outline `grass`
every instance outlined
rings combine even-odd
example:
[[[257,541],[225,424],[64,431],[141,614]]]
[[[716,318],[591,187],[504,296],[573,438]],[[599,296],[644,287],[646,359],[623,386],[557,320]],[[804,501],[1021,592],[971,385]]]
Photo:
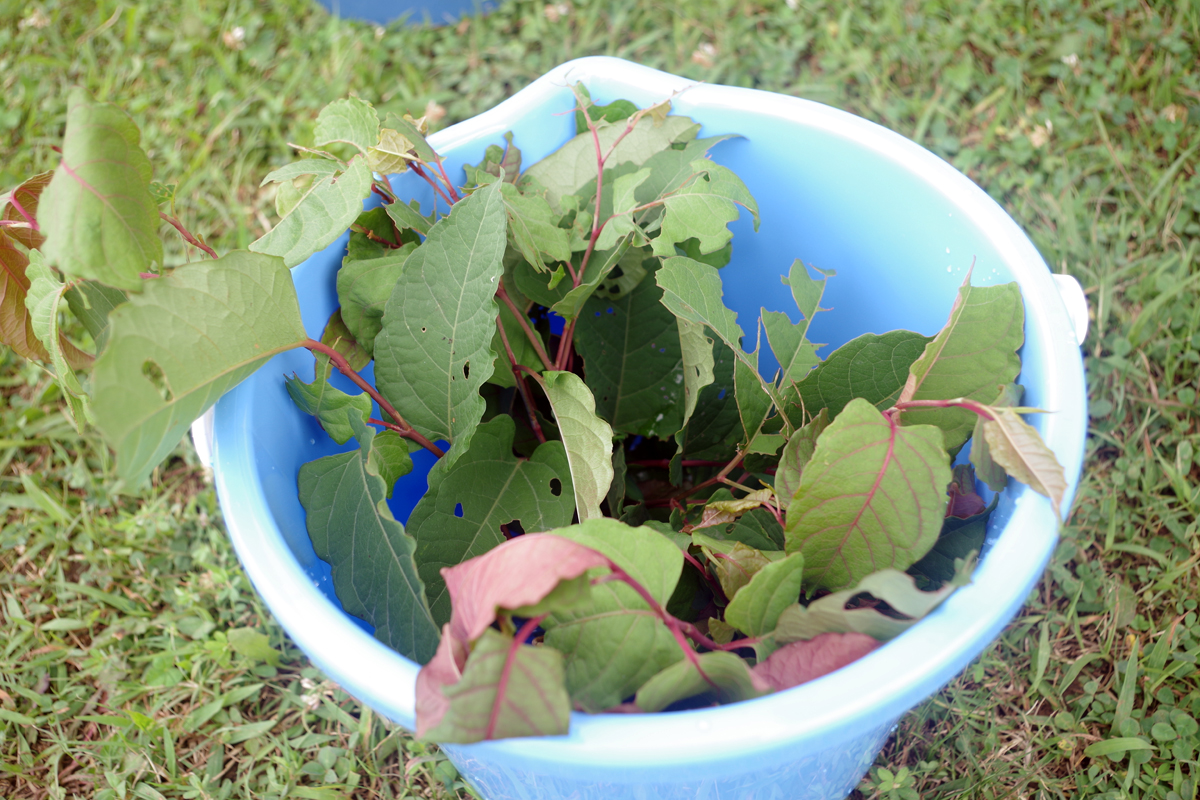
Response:
[[[805,96],[855,112],[916,139],[973,177],[1026,229],[1052,268],[1078,276],[1095,315],[1085,348],[1093,411],[1087,465],[1073,513],[1045,579],[1005,634],[949,686],[906,717],[857,793],[862,798],[1150,798],[1194,800],[1200,776],[1197,584],[1200,579],[1200,433],[1195,412],[1200,364],[1200,136],[1200,6],[1144,0],[991,2],[759,3],[747,0],[506,2],[492,15],[437,29],[340,22],[300,0],[60,3],[0,0],[0,187],[54,165],[67,87],[76,83],[127,108],[140,124],[159,179],[177,185],[177,213],[221,251],[246,245],[272,224],[274,201],[257,187],[264,174],[287,158],[286,141],[304,141],[322,104],[353,91],[385,110],[442,113],[441,125],[478,113],[568,58],[596,53],[620,56],[695,78]],[[229,549],[211,487],[185,444],[143,493],[118,487],[101,440],[73,433],[44,374],[0,352],[0,703],[0,798],[452,797],[467,793],[445,758],[382,721],[329,684],[286,639],[259,601]],[[198,257],[176,246],[173,261]]]

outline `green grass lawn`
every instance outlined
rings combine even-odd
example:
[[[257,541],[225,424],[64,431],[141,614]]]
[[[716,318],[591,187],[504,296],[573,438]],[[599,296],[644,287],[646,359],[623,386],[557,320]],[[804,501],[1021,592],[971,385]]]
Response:
[[[141,126],[159,181],[178,184],[176,212],[220,251],[246,246],[274,223],[273,198],[257,187],[266,172],[288,159],[288,141],[306,141],[321,106],[352,91],[382,109],[439,115],[443,126],[485,110],[564,60],[595,53],[619,56],[698,79],[799,95],[852,111],[916,139],[974,178],[1025,228],[1053,269],[1074,275],[1084,284],[1094,316],[1085,346],[1092,414],[1087,466],[1071,519],[1045,578],[1002,638],[945,689],[906,717],[860,789],[861,798],[1196,798],[1200,704],[1198,585],[1200,578],[1200,435],[1195,408],[1200,357],[1200,69],[1200,4],[1192,2],[1024,0],[757,3],[744,0],[507,2],[492,15],[441,28],[380,27],[336,20],[302,0],[156,3],[0,0],[0,190],[56,164],[67,88],[76,84],[127,109]],[[0,798],[366,798],[467,796],[467,790],[445,758],[382,720],[334,687],[290,644],[257,597],[229,547],[211,485],[186,443],[141,494],[121,490],[99,437],[75,435],[45,374],[0,349]],[[200,256],[173,244],[174,263]]]

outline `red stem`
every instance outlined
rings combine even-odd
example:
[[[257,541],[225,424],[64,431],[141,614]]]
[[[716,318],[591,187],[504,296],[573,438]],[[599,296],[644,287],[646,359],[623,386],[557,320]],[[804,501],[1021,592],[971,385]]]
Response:
[[[490,741],[494,736],[501,708],[502,700],[505,696],[518,650],[547,615],[545,614],[527,620],[517,632],[509,648],[496,689],[496,697],[483,738]]]
[[[184,227],[180,221],[164,212],[159,211],[161,218],[171,224],[188,243],[202,250],[215,260],[218,257],[215,251],[192,234]]]
[[[548,370],[554,369],[553,363],[542,344],[540,337],[532,329],[524,313],[519,310],[506,291],[502,279],[496,293],[497,297],[507,305],[526,335],[543,365]]]
[[[698,491],[721,482],[727,477],[729,473],[739,465],[746,454],[740,452],[717,475],[679,494],[674,495],[674,497],[685,497]]]
[[[449,191],[453,202],[457,202],[460,198],[453,184],[448,177],[442,162],[438,160],[437,166],[446,187]],[[503,181],[503,174],[501,178]]]
[[[448,206],[452,206],[453,202],[442,190],[436,181],[430,176],[415,162],[410,162],[409,167],[431,186],[437,195],[439,195],[446,202]]]
[[[988,406],[969,399],[961,398],[953,400],[913,400],[897,402],[891,411],[899,412],[912,408],[939,408],[960,407],[971,411],[989,420],[997,419]]]
[[[497,314],[497,326],[504,347],[509,360],[516,384],[527,410],[532,428],[539,442],[543,443],[547,441],[539,423],[537,419],[531,395],[524,377],[518,367],[518,363],[510,344],[500,316]]]
[[[382,395],[353,369],[342,355],[328,345],[312,339],[306,339],[300,344],[307,349],[327,355],[340,372],[362,389],[379,405],[381,409],[394,419],[398,426],[395,430],[402,436],[413,440],[439,458],[445,454],[440,448],[412,428]]]
[[[567,363],[570,356],[576,320],[572,319],[565,327],[560,340],[555,369],[562,370],[567,369]]]
[[[632,466],[639,466],[653,468],[669,468],[671,459],[646,459],[644,460],[635,460],[627,461],[627,465]],[[685,468],[694,467],[723,466],[729,462],[722,460],[683,460],[681,465]]]

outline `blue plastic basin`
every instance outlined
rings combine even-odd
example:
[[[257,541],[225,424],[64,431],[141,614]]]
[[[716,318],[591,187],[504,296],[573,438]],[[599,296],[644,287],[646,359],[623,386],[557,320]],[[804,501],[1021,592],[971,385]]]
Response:
[[[813,328],[813,340],[838,345],[861,333],[906,328],[932,335],[944,324],[958,287],[973,262],[976,285],[1018,280],[1026,301],[1026,342],[1022,354],[1025,403],[1051,412],[1030,418],[1065,466],[1073,496],[1083,457],[1086,415],[1082,362],[1070,319],[1043,259],[1025,235],[992,199],[948,164],[905,138],[855,116],[812,102],[754,90],[696,84],[675,98],[675,110],[704,124],[702,136],[738,132],[745,137],[718,146],[714,158],[742,175],[763,210],[761,232],[754,234],[746,217],[736,224],[734,260],[723,272],[727,301],[748,328],[761,306],[797,314],[780,279],[795,258],[836,272]],[[1056,544],[1058,523],[1047,499],[1011,482],[989,527],[989,548],[973,579],[924,621],[862,660],[817,681],[757,700],[711,709],[654,715],[572,715],[570,735],[445,747],[456,766],[486,798],[606,800],[688,798],[822,800],[844,797],[856,786],[900,716],[946,683],[993,640],[1029,595]],[[352,695],[390,719],[413,728],[415,665],[385,647],[342,611],[328,590],[328,568],[312,553],[295,487],[300,465],[337,449],[311,419],[295,410],[284,388],[284,374],[312,375],[312,356],[302,351],[280,355],[219,402],[215,419],[215,470],[218,493],[230,536],[249,576],[280,623],[315,663]],[[687,80],[615,59],[587,58],[564,64],[491,111],[441,132],[432,140],[456,170],[512,129],[528,163],[544,157],[573,134],[571,82],[584,81],[598,103],[624,97],[644,106],[690,86]],[[340,242],[294,270],[308,333],[316,337],[335,306],[334,277],[343,246]],[[426,486],[419,470],[398,487],[395,507],[402,520]]]
[[[320,4],[335,16],[352,19],[357,19],[384,25],[404,17],[409,24],[428,22],[434,25],[448,24],[463,16],[477,11],[488,12],[496,6],[496,0],[319,0]]]

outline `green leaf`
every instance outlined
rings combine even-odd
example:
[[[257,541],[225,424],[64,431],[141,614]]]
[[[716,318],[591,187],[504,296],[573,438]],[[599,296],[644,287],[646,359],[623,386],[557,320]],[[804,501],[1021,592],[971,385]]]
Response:
[[[798,490],[804,469],[814,454],[819,436],[830,424],[829,412],[823,408],[819,413],[790,437],[784,448],[776,474],[775,487],[780,504],[786,509]]]
[[[266,634],[248,627],[230,629],[226,633],[226,640],[234,651],[254,661],[261,661],[273,666],[279,666],[281,662],[281,653],[270,645],[270,639]]]
[[[524,177],[534,179],[544,190],[546,199],[554,210],[562,213],[562,197],[577,194],[597,176],[596,144],[590,131],[583,131],[552,154],[526,169]],[[640,166],[658,152],[666,150],[675,142],[687,142],[694,138],[699,126],[686,117],[670,116],[660,125],[648,115],[637,122],[633,130],[620,141],[605,162],[605,169],[628,163]],[[606,154],[614,143],[626,130],[628,124],[623,120],[618,122],[596,122],[601,151]]]
[[[568,231],[557,226],[559,215],[554,213],[547,202],[541,197],[523,195],[511,183],[502,183],[501,188],[508,219],[508,234],[512,243],[530,265],[542,273],[548,269],[544,255],[552,262],[570,261],[571,253]],[[611,245],[599,249],[610,249]]]
[[[590,96],[585,86],[580,83],[573,86],[578,98],[583,100],[586,104],[586,118],[583,110],[577,108],[575,115],[577,133],[587,131],[587,119],[589,118],[593,121],[605,121],[611,123],[626,119],[636,114],[639,109],[631,101],[619,99],[605,106],[590,104]]]
[[[565,686],[562,656],[553,649],[522,644],[514,646],[513,637],[489,629],[481,636],[468,657],[460,681],[443,689],[450,706],[437,725],[425,732],[425,737],[436,742],[462,744],[509,737],[561,735],[567,733],[571,706]]]
[[[706,557],[713,566],[720,585],[727,598],[734,598],[761,569],[772,562],[772,557],[757,549],[744,544],[740,541],[722,541],[706,535],[698,531],[693,531],[692,536],[694,543],[702,548]],[[782,557],[783,553],[774,553],[775,556]]]
[[[902,427],[861,398],[852,401],[819,437],[815,453],[802,474],[799,488],[786,512],[787,552],[804,552],[806,584],[836,590],[851,585],[872,572],[891,567],[903,570],[921,558],[933,545],[941,529],[951,472],[940,431],[932,426]]]
[[[490,182],[485,176],[493,176],[511,184],[516,182],[520,175],[522,160],[522,152],[513,143],[513,135],[510,130],[504,134],[505,146],[490,145],[486,148],[483,160],[478,165],[464,165],[468,186],[477,186]]]
[[[823,409],[827,409],[830,417],[836,417],[853,398],[863,398],[880,410],[889,409],[895,404],[907,378],[910,365],[919,357],[931,338],[910,331],[896,330],[882,335],[863,334],[839,348],[795,386],[784,390],[785,410],[797,423],[804,413],[810,418]]]
[[[811,369],[819,364],[820,360],[816,354],[816,346],[805,338],[807,320],[798,325],[792,323],[786,313],[766,310],[764,307],[761,311],[762,323],[772,350],[780,364],[781,370],[780,382],[781,388],[800,381],[807,376]]]
[[[306,338],[290,273],[279,258],[237,250],[217,260],[194,263],[147,283],[144,291],[110,313],[110,344],[96,361],[93,374],[93,408],[98,426],[118,452],[118,472],[129,484],[138,485],[175,446],[190,424],[222,396],[277,353],[299,346]],[[143,371],[148,363],[160,369],[167,386],[166,398]]]
[[[659,712],[676,702],[695,696],[711,694],[721,703],[738,702],[768,694],[770,689],[752,673],[746,662],[731,652],[710,652],[677,662],[654,676],[637,692],[636,703],[644,712]]]
[[[995,398],[998,387],[1014,382],[1021,368],[1017,351],[1023,343],[1024,309],[1019,288],[1015,282],[999,286],[975,287],[965,284],[961,287],[947,324],[927,345],[922,355],[911,366],[909,375],[898,401],[966,398],[985,403]],[[920,408],[903,411],[901,418],[904,425],[933,424],[943,429],[947,449],[952,450],[964,443],[972,431],[975,421],[973,412],[958,408]]]
[[[725,539],[740,542],[761,551],[781,551],[784,546],[784,535],[783,528],[771,513],[763,508],[751,510],[739,517],[737,521],[731,524],[724,533]]]
[[[362,211],[362,202],[369,195],[372,182],[371,170],[365,158],[357,156],[350,160],[344,172],[339,175],[325,175],[314,181],[288,215],[282,218],[273,229],[250,245],[252,251],[282,257],[288,267],[298,265],[314,253],[328,246],[343,233]]]
[[[564,283],[565,292],[563,299],[550,305],[550,309],[566,320],[576,319],[587,300],[595,293],[601,283],[609,277],[634,249],[630,247],[630,237],[620,239],[611,251],[594,251],[578,287],[571,288],[569,284]]]
[[[372,405],[371,398],[365,393],[350,395],[331,385],[328,380],[333,369],[329,356],[316,354],[316,373],[313,382],[305,383],[295,375],[286,379],[287,391],[297,406],[303,411],[316,417],[327,434],[339,445],[346,444],[354,435],[355,427],[351,420],[363,425],[370,416]]]
[[[701,253],[707,254],[719,250],[729,243],[733,235],[726,226],[737,219],[739,214],[736,204],[729,199],[713,193],[711,185],[706,181],[700,180],[663,199],[664,214],[659,236],[653,240],[653,253],[663,258],[675,255],[675,244],[694,238]]]
[[[664,291],[662,303],[678,317],[690,322],[705,324],[721,339],[743,366],[749,368],[744,374],[758,376],[757,351],[753,359],[741,349],[742,330],[737,321],[737,315],[724,305],[721,279],[716,268],[684,257],[675,256],[665,260],[655,276],[658,284]],[[757,378],[763,392],[774,401],[774,392],[761,378]]]
[[[510,416],[502,415],[479,426],[466,453],[445,473],[431,472],[430,488],[411,513],[407,528],[418,544],[417,559],[434,617],[440,625],[450,619],[450,601],[440,571],[486,552],[506,540],[499,527],[517,520],[527,533],[549,530],[570,524],[575,509],[570,469],[562,442],[541,443],[530,460],[516,458],[511,450],[516,426]]]
[[[151,165],[140,145],[140,133],[134,122],[115,105],[93,102],[84,90],[76,88],[69,95],[66,130],[62,147],[62,160],[41,197],[38,212],[40,227],[46,238],[42,250],[48,260],[58,266],[66,275],[95,279],[112,286],[137,292],[143,288],[140,273],[151,271],[162,263],[163,249],[158,233],[160,221],[158,206],[150,192]]]
[[[808,270],[800,259],[795,259],[789,271],[789,276],[780,279],[786,285],[790,287],[793,298],[805,322],[805,335],[816,313],[821,311],[819,304],[824,292],[826,279],[816,280],[812,278]]]
[[[1050,499],[1056,515],[1061,516],[1061,504],[1068,487],[1065,472],[1036,430],[1023,421],[1016,411],[1010,408],[990,408],[993,418],[983,423],[982,430],[991,459],[1013,477]]]
[[[423,236],[427,236],[435,221],[432,217],[426,217],[420,213],[419,204],[414,200],[407,204],[398,201],[385,205],[386,212],[398,228],[414,230]]]
[[[486,406],[478,390],[491,375],[496,355],[491,349],[497,311],[494,297],[503,269],[505,242],[505,209],[497,184],[461,199],[448,215],[431,228],[425,242],[408,257],[385,308],[382,327],[374,345],[376,386],[413,427],[432,440],[445,439],[454,445],[439,463],[442,470],[450,467],[467,448]]]
[[[654,674],[684,656],[676,640],[660,619],[650,612],[650,607],[630,586],[615,581],[593,586],[590,604],[553,613],[544,623],[547,644],[565,654],[567,685],[574,702],[589,711],[600,711],[616,705],[632,694]],[[604,517],[552,532],[603,553],[648,591],[660,606],[665,606],[678,585],[683,563],[682,552],[671,540],[647,526],[633,528]]]
[[[695,411],[685,428],[675,436],[678,448],[673,464],[684,458],[720,460],[732,458],[742,431],[733,382],[734,365],[736,358],[731,349],[722,343],[715,343],[713,349],[713,382],[703,388],[700,392]],[[672,482],[678,484],[682,482],[682,476],[672,476]]]
[[[83,325],[95,342],[97,353],[104,352],[110,333],[109,316],[112,310],[128,300],[128,295],[122,290],[93,281],[75,281],[73,286],[67,290],[64,296],[72,313]]]
[[[715,379],[714,371],[713,340],[705,336],[703,324],[676,317],[681,349],[681,358],[683,371],[684,411],[680,427],[681,431],[688,424],[695,410],[703,389],[713,383]]]
[[[662,291],[653,281],[645,280],[632,292],[617,300],[595,297],[589,299],[576,325],[576,345],[584,360],[586,382],[595,397],[597,413],[610,422],[615,432],[664,438],[681,429],[684,406],[684,379],[680,339],[676,317],[661,304]],[[709,341],[709,359],[711,365],[711,345]]]
[[[998,495],[983,512],[964,518],[948,516],[944,521],[942,530],[935,545],[922,559],[911,566],[907,572],[912,575],[923,577],[934,585],[941,585],[953,579],[961,564],[965,564],[972,554],[980,553],[987,534],[987,522],[998,501]]]
[[[90,420],[86,405],[87,395],[75,374],[73,364],[87,364],[92,359],[69,343],[60,331],[58,320],[65,287],[54,272],[45,263],[40,251],[34,250],[29,253],[30,261],[26,273],[31,283],[25,302],[29,313],[30,326],[40,342],[49,354],[54,374],[67,402],[67,412],[76,430],[82,433],[84,422]]]
[[[725,613],[725,621],[751,637],[759,637],[774,631],[781,613],[796,602],[800,595],[803,578],[804,559],[802,553],[793,553],[784,559],[764,565],[731,599]]]
[[[350,367],[356,371],[361,371],[371,361],[371,357],[345,325],[340,308],[330,316],[322,333],[320,341],[329,346],[344,357]]]
[[[380,476],[387,488],[386,497],[391,498],[396,481],[413,470],[411,455],[412,446],[409,440],[392,430],[384,430],[375,435],[368,457],[368,469]]]
[[[759,449],[752,446],[761,431],[768,414],[772,407],[772,398],[766,391],[760,378],[757,366],[760,347],[745,359],[740,359],[734,363],[734,380],[735,394],[744,435],[742,440],[750,451],[759,452]],[[769,451],[772,455],[778,447]]]
[[[626,496],[626,479],[627,469],[624,448],[618,444],[614,448],[612,459],[614,474],[607,496],[611,516],[615,517],[621,514]]]
[[[583,380],[573,373],[550,371],[544,373],[544,387],[553,410],[565,447],[570,469],[578,515],[581,522],[601,517],[600,503],[606,496],[613,478],[612,458],[613,432],[611,426],[595,414],[595,399]]]
[[[371,104],[355,96],[337,100],[325,106],[319,114],[314,129],[314,142],[318,147],[335,142],[349,143],[365,155],[379,140],[379,119],[377,113]]]
[[[595,249],[606,250],[614,247],[620,238],[639,230],[633,218],[633,211],[639,204],[635,195],[638,189],[650,176],[651,170],[647,167],[635,172],[617,177],[614,182],[611,216],[606,220],[602,219],[603,227],[595,245]],[[644,244],[644,236],[638,244]]]
[[[700,139],[693,139],[687,142],[682,149],[669,148],[656,153],[644,162],[643,166],[650,170],[650,177],[639,186],[636,195],[638,205],[649,203],[675,191],[696,174],[694,166],[697,162],[710,163],[702,160],[708,150],[720,142],[737,137],[729,135]],[[644,223],[661,213],[661,209],[656,207],[639,214],[638,222]]]
[[[384,175],[405,171],[409,164],[417,160],[413,152],[414,146],[412,142],[400,133],[390,128],[379,129],[377,143],[366,151],[369,163],[373,171]]]
[[[887,569],[866,576],[852,588],[826,595],[805,606],[797,604],[790,606],[780,614],[774,636],[779,644],[812,639],[824,633],[862,633],[881,641],[888,641],[911,627],[935,608],[960,586],[969,582],[965,565],[964,570],[956,574],[954,579],[936,591],[924,592],[917,589],[913,577],[897,570]],[[869,606],[846,608],[847,603],[861,594],[868,594],[886,603],[895,611],[907,618],[881,613],[877,608]]]
[[[382,327],[385,307],[402,272],[405,262],[418,247],[414,242],[399,248],[387,250],[379,257],[361,260],[351,260],[347,257],[337,275],[337,291],[341,309],[341,316],[347,328],[368,355],[374,356],[375,341]]]
[[[412,536],[393,517],[384,499],[390,488],[371,456],[376,434],[368,425],[355,426],[361,449],[317,459],[300,467],[299,496],[307,514],[306,525],[317,556],[331,564],[335,590],[346,612],[374,625],[376,637],[408,658],[423,664],[434,655],[439,638],[413,557],[416,546]]]

